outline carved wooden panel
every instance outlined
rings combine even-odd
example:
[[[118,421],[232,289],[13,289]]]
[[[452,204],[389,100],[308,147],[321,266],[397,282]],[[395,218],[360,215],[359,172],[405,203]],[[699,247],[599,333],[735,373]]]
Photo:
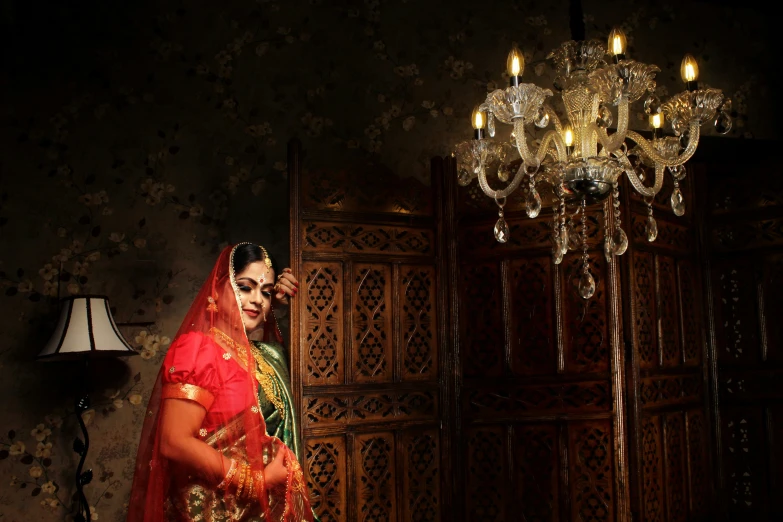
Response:
[[[397,499],[396,494],[396,472],[395,468],[396,456],[394,434],[390,433],[373,433],[356,435],[354,446],[355,478],[357,485],[356,511],[357,519],[362,522],[391,521],[396,520]]]
[[[482,418],[503,417],[538,414],[575,413],[610,411],[612,407],[610,384],[606,381],[583,381],[565,384],[544,384],[509,386],[499,386],[486,389],[466,389],[464,395],[466,415]]]
[[[713,273],[713,286],[716,292],[715,311],[715,327],[718,344],[715,348],[719,362],[727,364],[752,364],[759,359],[758,328],[756,288],[755,267],[749,262],[732,260],[714,264]]]
[[[411,420],[431,418],[438,414],[438,391],[376,392],[367,391],[363,393],[305,397],[304,427],[322,427],[338,425],[353,425],[386,420]]]
[[[665,511],[663,482],[663,453],[661,421],[659,416],[645,417],[641,425],[642,464],[642,490],[643,500],[642,505],[643,521],[648,522],[663,522],[665,518]]]
[[[379,225],[305,221],[302,226],[303,242],[304,251],[338,252],[374,254],[388,253],[412,255],[434,255],[434,235],[431,229]]]
[[[511,365],[513,373],[521,375],[551,374],[556,372],[557,359],[554,318],[552,265],[550,256],[515,260],[509,264],[510,312],[511,323],[510,327]]]
[[[674,522],[686,520],[689,508],[686,493],[686,463],[685,459],[686,455],[684,418],[683,413],[673,413],[665,417],[664,431],[665,451],[665,469],[668,516],[667,520]]]
[[[402,372],[404,380],[428,380],[437,377],[438,367],[436,309],[435,305],[436,295],[436,276],[434,266],[402,265],[400,269],[401,284],[399,289],[400,297],[400,310],[398,314],[402,323],[402,343],[400,347],[402,351]]]
[[[516,479],[514,485],[514,505],[519,511],[516,519],[528,521],[559,521],[560,494],[559,489],[558,427],[554,424],[536,424],[534,425],[520,425],[515,428],[513,443],[513,460]]]
[[[426,430],[410,430],[404,433],[403,440],[403,446],[405,451],[403,469],[403,521],[437,522],[441,521],[440,488],[441,475],[439,433],[435,428]]]
[[[709,464],[710,454],[704,449],[708,447],[707,432],[708,427],[703,412],[699,410],[687,411],[688,462],[689,466],[691,511],[695,515],[700,515],[706,513],[710,506],[708,506],[711,470]]]
[[[406,183],[398,183],[399,177],[393,173],[385,171],[377,166],[364,169],[318,170],[310,172],[302,178],[302,206],[315,209],[348,212],[360,212],[373,213],[382,212],[400,214],[429,215],[432,213],[432,189],[414,178],[406,178]]]
[[[657,255],[657,267],[659,295],[658,304],[658,334],[662,361],[664,366],[675,366],[681,364],[681,358],[679,324],[679,304],[675,260],[669,256]]]
[[[346,450],[344,436],[336,437],[311,437],[306,440],[305,449],[305,463],[312,508],[319,516],[322,522],[341,522],[347,519],[348,513],[346,498]]]
[[[688,251],[693,247],[692,242],[692,233],[686,225],[665,220],[659,218],[656,219],[658,232],[657,239],[651,244],[657,248],[670,250],[683,251]],[[648,245],[646,230],[647,216],[639,214],[632,214],[631,221],[631,235],[633,239],[637,244]]]
[[[682,260],[677,263],[680,290],[681,336],[684,360],[687,365],[699,365],[703,348],[701,334],[701,299],[697,292],[696,283],[698,275],[694,270],[693,263],[688,260]]]
[[[605,260],[602,253],[592,252],[590,256],[590,269],[595,279],[596,290],[592,298],[587,301],[578,295],[578,284],[581,273],[582,261],[580,256],[568,256],[562,263],[563,271],[562,296],[564,304],[564,338],[566,358],[566,371],[575,373],[608,371],[610,356],[610,342],[607,305],[608,299],[605,287]]]
[[[696,374],[692,375],[668,376],[655,376],[643,378],[640,382],[639,395],[640,402],[643,407],[647,407],[668,405],[690,401],[691,402],[697,401],[701,398],[702,386],[701,375]]]
[[[783,268],[783,255],[774,255],[766,258],[764,263],[763,276],[761,287],[763,293],[764,311],[765,320],[764,325],[764,341],[766,348],[766,360],[779,364],[783,362],[783,323],[780,319],[783,315]]]
[[[633,288],[633,297],[635,306],[634,323],[634,331],[635,345],[639,355],[641,368],[651,368],[658,365],[658,353],[656,311],[655,274],[654,255],[648,252],[634,250],[631,255],[634,273]]]
[[[765,219],[754,221],[729,221],[715,227],[712,232],[712,242],[716,251],[733,251],[776,246],[783,246],[783,217],[774,219]]]
[[[392,277],[390,264],[358,264],[354,266],[352,277],[352,332],[353,378],[355,382],[391,382],[393,366],[391,346],[392,346],[392,331],[391,316],[392,304],[391,291]]]
[[[768,501],[767,496],[767,461],[764,449],[764,422],[761,408],[744,406],[724,410],[721,416],[723,447],[724,472],[726,476],[726,493],[729,497],[727,505],[732,520],[759,520],[758,516],[763,513]]]
[[[463,367],[466,376],[479,375],[486,376],[499,375],[503,372],[504,349],[504,328],[502,312],[500,275],[497,262],[473,265],[463,265],[461,276],[461,297],[460,313],[462,328],[461,332],[465,355]]]
[[[717,215],[746,210],[777,208],[783,208],[783,181],[778,174],[764,176],[763,183],[740,183],[737,176],[719,176],[710,179],[709,206],[713,214]],[[745,164],[743,170],[748,169]],[[740,176],[746,173],[741,172]]]
[[[506,513],[506,508],[509,492],[507,476],[507,469],[508,461],[505,441],[506,437],[506,429],[500,426],[484,426],[471,429],[465,438],[467,456],[465,469],[467,486],[466,493],[467,515],[464,519],[473,522],[510,522],[518,518]]]
[[[570,493],[571,499],[571,520],[609,521],[614,520],[613,461],[613,438],[611,420],[604,421],[572,422],[568,424],[568,448]]]
[[[344,381],[343,317],[344,317],[342,292],[343,282],[342,265],[338,263],[320,262],[305,262],[304,266],[305,280],[304,305],[305,312],[303,333],[304,337],[303,356],[306,373],[303,380],[307,385],[340,383]]]

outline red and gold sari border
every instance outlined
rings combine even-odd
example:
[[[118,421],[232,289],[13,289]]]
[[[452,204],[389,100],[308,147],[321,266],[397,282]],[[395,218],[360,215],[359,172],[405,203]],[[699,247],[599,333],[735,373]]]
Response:
[[[215,399],[212,393],[200,387],[191,384],[183,383],[169,383],[163,385],[161,399],[184,399],[193,401],[201,405],[207,410],[209,410]]]

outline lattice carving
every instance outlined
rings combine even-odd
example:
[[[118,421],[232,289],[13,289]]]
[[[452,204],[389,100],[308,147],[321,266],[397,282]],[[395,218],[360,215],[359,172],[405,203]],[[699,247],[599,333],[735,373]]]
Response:
[[[375,253],[415,255],[433,255],[433,244],[434,238],[432,230],[408,228],[390,226],[337,224],[329,222],[306,222],[304,226],[303,234],[304,238],[303,246],[304,250],[333,251],[352,253]]]
[[[512,387],[496,387],[489,389],[466,389],[464,395],[467,402],[467,410],[473,414],[482,418],[496,416],[507,416],[519,413],[546,413],[567,413],[609,411],[612,407],[610,387],[608,381],[596,381],[565,384],[535,385],[524,385]]]
[[[395,493],[395,463],[394,436],[390,432],[381,434],[369,434],[357,435],[356,439],[357,469],[357,514],[359,520],[370,522],[392,522],[395,518],[395,508],[397,500]]]
[[[764,328],[767,351],[767,360],[776,364],[783,364],[783,325],[780,320],[783,315],[783,276],[783,255],[765,256],[762,285],[764,296]]]
[[[465,376],[486,375],[499,375],[502,371],[502,365],[504,349],[504,328],[501,307],[499,268],[497,264],[483,264],[479,265],[462,265],[462,296],[460,306],[462,329],[461,334],[465,342],[465,360],[463,364]]]
[[[423,433],[419,432],[407,433],[405,439],[405,470],[404,485],[405,513],[404,520],[420,522],[436,522],[441,520],[440,513],[440,459],[438,435],[437,430],[431,430]]]
[[[565,335],[567,370],[572,371],[589,372],[609,371],[610,341],[608,323],[607,298],[605,287],[605,264],[603,253],[591,252],[590,257],[591,271],[595,279],[596,289],[594,296],[586,301],[578,295],[578,283],[581,273],[582,261],[580,256],[573,256],[564,260],[565,268],[563,290]]]
[[[431,379],[437,375],[437,362],[438,358],[436,336],[435,289],[435,269],[430,266],[400,266],[401,279],[400,298],[402,330],[403,375],[406,380],[425,379]]]
[[[657,259],[658,263],[658,281],[659,291],[658,312],[659,340],[664,366],[674,366],[681,363],[681,357],[679,327],[679,310],[675,262],[673,258],[658,255]]]
[[[721,399],[728,402],[752,399],[758,400],[783,398],[783,387],[780,383],[783,376],[780,371],[771,370],[767,371],[755,371],[751,374],[744,374],[735,371],[723,373],[719,378]]]
[[[354,380],[358,382],[369,382],[390,381],[392,374],[391,349],[391,280],[390,267],[386,265],[356,265],[354,271],[353,319]]]
[[[685,487],[685,465],[684,426],[682,413],[675,413],[666,417],[665,430],[666,452],[666,480],[668,515],[667,521],[685,521],[688,514],[688,505]]]
[[[642,424],[641,434],[642,438],[643,493],[643,518],[645,522],[664,522],[664,515],[662,461],[663,455],[661,441],[660,418],[656,416],[645,418]]]
[[[754,267],[749,263],[727,261],[715,267],[713,274],[714,287],[718,289],[715,304],[717,318],[715,325],[717,341],[717,353],[720,362],[729,364],[756,363],[758,356],[758,319],[755,312],[757,299],[755,290],[756,284]]]
[[[683,376],[653,377],[642,378],[640,385],[639,394],[641,404],[646,407],[659,406],[681,402],[701,400],[702,382],[700,375],[685,375]]]
[[[710,209],[713,214],[718,214],[734,212],[740,210],[748,210],[783,206],[783,183],[778,175],[764,176],[764,183],[739,183],[737,177],[711,177],[709,187]]]
[[[506,475],[506,465],[507,459],[504,441],[504,429],[500,427],[489,428],[472,430],[467,440],[467,469],[466,476],[467,486],[466,491],[470,492],[467,499],[468,513],[466,520],[481,522],[506,522],[505,498],[504,493],[508,491]]]
[[[716,251],[732,251],[783,245],[783,219],[778,218],[743,222],[735,221],[713,228],[712,235],[712,243]]]
[[[700,302],[696,292],[696,283],[698,275],[694,270],[690,261],[683,260],[678,263],[681,306],[681,321],[683,352],[686,363],[697,364],[701,359],[702,346],[701,337]]]
[[[346,519],[346,480],[345,476],[346,458],[345,445],[342,437],[328,437],[324,438],[307,438],[305,446],[305,458],[312,509],[319,515],[322,522],[340,522]]]
[[[558,455],[557,438],[557,425],[551,424],[534,426],[526,425],[517,427],[514,448],[514,461],[515,477],[514,492],[515,506],[520,512],[519,520],[532,521],[559,521]]]
[[[693,512],[697,514],[704,513],[707,509],[709,478],[709,469],[707,463],[707,452],[706,427],[703,414],[699,411],[692,411],[687,414],[687,425],[690,471],[690,481],[691,503]]]
[[[728,490],[730,497],[730,506],[736,515],[748,514],[753,512],[756,508],[753,503],[758,504],[759,499],[755,498],[761,493],[756,488],[757,475],[761,470],[757,464],[761,447],[752,443],[752,439],[757,439],[757,433],[751,438],[751,429],[756,428],[754,421],[758,411],[753,411],[751,415],[746,416],[737,413],[723,416],[723,430],[725,443],[724,448],[728,452],[727,471]]]
[[[646,231],[647,216],[633,213],[631,219],[631,229],[634,242],[644,245],[651,245],[657,248],[681,251],[688,251],[693,247],[692,242],[692,234],[688,227],[661,219],[656,219],[658,231],[657,239],[652,243],[648,243]]]
[[[384,171],[377,166],[370,169],[338,170],[323,171],[319,170],[305,173],[302,177],[303,206],[317,209],[347,212],[386,213],[428,215],[432,213],[432,195],[430,187],[413,178],[407,178],[405,183],[399,183],[399,178],[393,173]]]
[[[524,375],[547,374],[556,372],[556,345],[554,334],[553,314],[552,265],[549,257],[515,260],[510,264],[511,322],[510,330],[511,338],[512,370],[517,374]]]
[[[657,366],[658,358],[656,315],[654,257],[651,253],[635,250],[632,254],[634,275],[633,288],[633,294],[635,309],[633,320],[635,321],[634,335],[636,340],[636,345],[640,358],[640,368],[649,368]]]
[[[352,395],[344,394],[340,396],[315,396],[305,397],[305,416],[304,421],[305,427],[318,427],[332,425],[353,425],[384,420],[412,420],[432,417],[437,415],[438,411],[437,393],[433,391],[415,391],[399,393],[365,393]]]
[[[304,332],[306,353],[304,362],[306,370],[304,380],[307,385],[322,384],[333,384],[343,382],[344,378],[343,351],[342,268],[339,263],[308,262],[304,264],[306,289],[304,297],[306,301],[305,307],[306,311]]]
[[[571,520],[600,521],[614,520],[612,444],[611,425],[609,421],[598,421],[590,423],[569,423],[569,460],[570,464],[569,477],[571,485]]]

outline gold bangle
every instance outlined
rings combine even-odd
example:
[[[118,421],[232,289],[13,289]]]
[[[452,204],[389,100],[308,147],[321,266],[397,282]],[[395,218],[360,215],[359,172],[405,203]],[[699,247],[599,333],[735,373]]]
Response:
[[[247,479],[248,483],[246,493],[246,500],[250,502],[253,498],[254,488],[254,482],[252,470],[248,474]]]
[[[236,494],[237,499],[241,499],[242,492],[246,478],[248,468],[249,468],[248,464],[244,463],[243,462],[239,477],[239,482],[237,487]]]
[[[231,482],[232,479],[237,470],[237,461],[232,459],[231,458],[231,463],[227,472],[222,481],[218,484],[216,488],[220,490],[222,489],[226,489]]]

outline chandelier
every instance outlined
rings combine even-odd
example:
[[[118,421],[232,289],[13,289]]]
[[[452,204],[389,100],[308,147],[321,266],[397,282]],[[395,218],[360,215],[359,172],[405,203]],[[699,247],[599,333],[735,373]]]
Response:
[[[719,133],[725,134],[731,129],[730,102],[718,89],[698,87],[698,64],[692,55],[685,54],[680,72],[687,89],[662,103],[655,93],[655,74],[661,70],[656,65],[637,62],[626,57],[626,36],[616,27],[610,33],[607,47],[597,40],[566,41],[548,55],[558,73],[552,86],[560,95],[567,119],[563,123],[549,103],[554,91],[521,81],[524,64],[523,54],[515,45],[508,55],[507,70],[510,80],[509,86],[489,93],[484,102],[474,108],[471,118],[475,138],[456,146],[458,182],[465,187],[476,177],[481,190],[497,203],[499,217],[494,229],[495,238],[502,244],[509,240],[510,230],[502,212],[508,198],[526,179],[529,186],[524,207],[529,218],[538,217],[543,202],[537,187],[547,187],[554,194],[552,235],[554,264],[559,264],[568,250],[582,250],[582,267],[577,290],[582,298],[589,299],[595,292],[595,282],[589,267],[586,222],[587,205],[606,201],[611,195],[611,205],[604,204],[604,253],[608,261],[626,251],[629,242],[620,220],[619,178],[624,172],[633,188],[642,195],[647,206],[646,236],[651,243],[657,236],[657,225],[653,215],[652,202],[663,186],[665,170],[674,178],[670,204],[675,215],[682,216],[686,211],[680,184],[686,174],[684,165],[693,155],[698,145],[701,125],[711,121]],[[644,111],[648,115],[653,137],[649,140],[629,128],[629,106],[643,98]],[[494,140],[496,120],[513,126],[510,141]],[[529,140],[525,132],[531,125],[543,129],[550,127],[538,143]],[[652,184],[646,185],[643,167],[655,169]],[[506,186],[491,188],[489,180],[504,182]],[[670,125],[673,135],[663,135],[664,124]],[[615,132],[609,131],[616,114]]]

